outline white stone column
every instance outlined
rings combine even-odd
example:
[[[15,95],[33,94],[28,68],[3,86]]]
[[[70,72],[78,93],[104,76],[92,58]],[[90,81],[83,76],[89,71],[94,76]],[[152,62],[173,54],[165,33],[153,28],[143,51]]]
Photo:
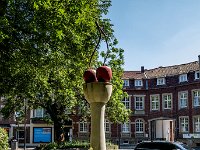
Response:
[[[95,150],[106,150],[105,134],[104,127],[104,119],[105,109],[105,105],[104,103],[96,102],[95,103],[91,103],[90,105],[91,109],[91,123],[92,121],[91,128],[91,136],[90,134],[91,147]]]
[[[90,104],[91,112],[91,128],[90,143],[93,150],[106,150],[106,143],[105,136],[104,123],[105,105],[108,101],[110,98],[112,91],[112,85],[111,83],[99,82],[93,82],[91,83],[87,83],[83,85],[83,88],[85,97]]]

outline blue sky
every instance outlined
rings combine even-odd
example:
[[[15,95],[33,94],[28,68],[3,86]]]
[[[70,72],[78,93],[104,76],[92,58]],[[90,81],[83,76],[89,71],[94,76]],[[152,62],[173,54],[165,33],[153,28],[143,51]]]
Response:
[[[118,47],[122,48],[125,50],[124,54],[125,60],[124,70],[140,70],[141,66],[143,66],[147,69],[152,69],[161,66],[169,66],[178,64],[182,64],[192,62],[198,60],[198,55],[200,55],[200,0],[112,0],[112,5],[109,10],[107,17],[111,19],[111,23],[114,24],[115,35],[119,42]]]

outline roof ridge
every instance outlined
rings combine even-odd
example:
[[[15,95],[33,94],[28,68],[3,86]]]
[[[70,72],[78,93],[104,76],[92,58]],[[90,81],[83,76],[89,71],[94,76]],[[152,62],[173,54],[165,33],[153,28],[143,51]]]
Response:
[[[155,68],[145,70],[145,71],[149,71],[161,68],[168,68],[173,67],[186,65],[194,63],[197,63],[199,61],[195,61],[191,62],[182,64],[174,65],[166,66],[162,66]]]

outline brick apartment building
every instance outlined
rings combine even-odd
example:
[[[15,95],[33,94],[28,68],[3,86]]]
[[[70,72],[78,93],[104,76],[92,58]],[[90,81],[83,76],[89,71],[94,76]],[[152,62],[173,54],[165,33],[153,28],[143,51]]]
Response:
[[[200,74],[199,70],[200,66],[199,60],[194,62],[166,67],[160,67],[148,70],[147,70],[142,67],[140,71],[125,71],[122,79],[124,82],[123,90],[126,91],[129,96],[122,100],[126,107],[132,110],[129,122],[122,124],[116,124],[105,120],[105,127],[106,139],[115,143],[128,144],[132,144],[142,140],[154,140],[159,139],[171,141],[177,140],[185,142],[191,138],[196,145],[200,144]],[[26,142],[31,145],[53,141],[53,126],[49,125],[39,119],[45,116],[45,111],[40,108],[38,109],[28,111],[26,123]],[[72,120],[70,122],[66,122],[65,130],[67,139],[70,140],[74,139],[85,140],[89,140],[90,130],[90,122],[80,121],[80,116],[72,116]],[[9,134],[9,138],[14,137],[19,140],[19,144],[24,142],[24,123],[20,124],[16,121],[16,115],[8,120],[4,120],[0,116],[0,126],[6,129]],[[0,108],[4,106],[0,101]]]
[[[133,112],[132,116],[130,117],[130,121],[127,125],[127,131],[129,131],[131,135],[129,136],[137,140],[144,140],[145,137],[152,140],[161,139],[172,141],[177,140],[185,142],[192,137],[194,144],[200,144],[200,85],[199,70],[200,66],[198,61],[189,63],[185,64],[164,67],[160,67],[148,70],[144,70],[144,67],[141,67],[141,71],[125,71],[123,76],[124,84],[124,90],[128,93],[129,97],[123,100],[127,108],[131,108]]]

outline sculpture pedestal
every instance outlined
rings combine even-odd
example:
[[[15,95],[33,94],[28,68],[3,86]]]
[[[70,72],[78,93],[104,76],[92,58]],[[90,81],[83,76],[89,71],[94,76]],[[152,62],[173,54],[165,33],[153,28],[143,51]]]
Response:
[[[93,83],[88,83],[83,85],[84,94],[86,99],[89,103],[91,108],[91,130],[90,143],[93,150],[106,150],[105,132],[104,127],[104,119],[105,109],[105,105],[108,101],[110,98],[112,91],[112,85],[111,83],[97,82],[91,82]]]
[[[105,105],[104,103],[96,102],[95,103],[91,103],[90,105],[91,109],[91,134],[90,138],[91,146],[93,149],[94,150],[106,150],[105,134],[104,127],[104,117],[105,109]]]

